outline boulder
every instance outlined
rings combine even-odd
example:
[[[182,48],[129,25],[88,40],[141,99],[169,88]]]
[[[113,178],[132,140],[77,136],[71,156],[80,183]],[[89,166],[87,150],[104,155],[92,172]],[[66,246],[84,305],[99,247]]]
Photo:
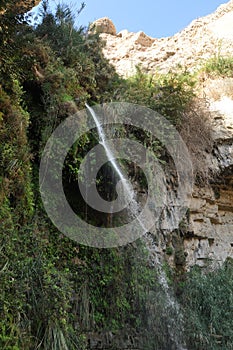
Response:
[[[103,17],[93,22],[90,27],[90,31],[97,33],[104,33],[116,36],[117,35],[115,26],[111,20],[107,17]]]
[[[22,0],[15,4],[16,3],[7,3],[5,8],[0,10],[0,15],[4,15],[6,12],[14,10],[14,13],[19,14],[26,13],[26,12],[31,10],[31,9],[39,4],[41,0]]]

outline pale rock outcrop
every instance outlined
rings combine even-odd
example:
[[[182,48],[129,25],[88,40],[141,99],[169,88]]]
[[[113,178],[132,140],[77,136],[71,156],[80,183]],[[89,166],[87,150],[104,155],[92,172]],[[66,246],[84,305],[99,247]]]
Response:
[[[93,22],[90,27],[90,31],[92,31],[98,33],[104,33],[106,34],[115,36],[117,34],[116,31],[115,25],[113,23],[108,17],[103,17]]]
[[[105,30],[100,31],[102,39],[106,42],[106,46],[103,51],[105,55],[115,67],[118,73],[126,77],[135,73],[135,66],[140,64],[144,70],[152,72],[159,69],[165,72],[179,64],[185,67],[190,68],[202,63],[206,59],[214,55],[220,54],[233,54],[233,0],[225,4],[221,5],[214,13],[202,18],[196,19],[186,28],[173,36],[159,39],[151,38],[142,32],[136,33],[130,33],[125,30],[115,35],[115,31],[109,33]]]
[[[184,238],[184,246],[187,253],[187,265],[190,266],[196,264],[200,266],[206,266],[210,264],[221,265],[228,257],[233,258],[233,95],[229,88],[231,82],[233,87],[233,79],[229,78],[220,78],[208,81],[203,89],[209,105],[210,117],[210,122],[214,144],[214,148],[212,156],[212,163],[209,168],[216,174],[209,186],[201,187],[194,187],[193,196],[190,207],[190,224],[188,230],[191,236]],[[226,79],[226,84],[223,83]]]
[[[189,236],[186,236],[184,240],[184,248],[187,253],[186,262],[186,266],[198,265],[202,267],[214,266],[218,265],[221,266],[224,261],[229,257],[233,258],[233,191],[226,188],[223,183],[211,188],[201,188],[195,187],[190,208],[190,217]]]
[[[226,95],[229,90],[220,87],[224,86],[224,78],[211,79],[206,80],[203,92],[207,100],[207,104],[209,112],[209,124],[214,144],[214,146],[211,154],[206,154],[206,161],[213,176],[209,184],[201,185],[196,184],[194,187],[188,213],[188,221],[184,223],[182,228],[183,234],[183,247],[185,254],[185,265],[187,269],[194,265],[198,265],[204,267],[214,268],[222,265],[227,258],[233,258],[233,96],[232,91]],[[233,83],[230,78],[226,78],[227,84]],[[163,252],[167,243],[166,240],[163,246]],[[170,259],[171,264],[174,262]]]

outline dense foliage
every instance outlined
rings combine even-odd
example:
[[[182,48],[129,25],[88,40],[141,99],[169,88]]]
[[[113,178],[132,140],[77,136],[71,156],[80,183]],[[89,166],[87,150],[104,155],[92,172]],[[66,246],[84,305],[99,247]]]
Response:
[[[196,268],[190,272],[186,281],[183,285],[182,303],[184,306],[186,318],[187,318],[186,323],[187,343],[191,349],[217,349],[233,349],[233,338],[232,323],[233,305],[232,294],[233,288],[232,261],[228,260],[222,268],[217,271],[212,272],[208,274],[203,274],[201,270]]]
[[[182,120],[182,116],[187,107],[191,102],[195,95],[195,90],[194,90],[197,80],[194,74],[182,69],[181,67],[178,67],[176,71],[172,71],[167,74],[155,73],[154,75],[144,74],[138,66],[136,75],[128,79],[125,83],[125,85],[120,95],[120,99],[123,99],[128,102],[144,105],[156,111],[168,119],[176,126],[180,126]]]
[[[97,103],[122,100],[145,105],[161,113],[171,120],[174,125],[180,127],[182,115],[194,96],[195,77],[186,72],[148,77],[139,70],[136,76],[126,81],[118,77],[114,69],[102,55],[103,44],[97,35],[75,26],[74,18],[68,7],[59,5],[55,14],[50,12],[47,1],[43,1],[40,21],[32,27],[28,23],[29,18],[24,17],[14,1],[2,1],[1,5],[0,24],[1,53],[0,62],[0,276],[0,348],[4,350],[35,349],[61,350],[88,349],[88,339],[100,332],[108,334],[124,334],[127,341],[127,333],[141,334],[141,349],[154,350],[154,344],[161,348],[165,343],[170,350],[166,321],[169,316],[164,310],[164,294],[160,289],[156,272],[148,263],[148,254],[142,241],[138,241],[124,248],[100,250],[79,245],[58,232],[49,221],[43,210],[38,189],[38,171],[40,156],[46,141],[57,125],[69,115],[84,107],[84,102]],[[214,349],[221,349],[222,344],[231,350],[232,338],[230,313],[223,315],[221,309],[227,311],[227,302],[232,302],[230,270],[207,276],[192,273],[185,283],[181,299],[187,316],[187,338],[192,349],[207,349],[210,341]],[[69,154],[64,172],[67,176],[66,189],[75,181],[80,161],[90,145],[96,142],[94,135],[90,133],[79,140]],[[140,136],[159,154],[160,146],[146,135]],[[214,333],[221,336],[220,345],[211,338]],[[150,317],[151,312],[155,313],[152,328]],[[217,284],[224,286],[212,292]],[[82,215],[86,208],[79,208]],[[208,299],[216,302],[208,305]],[[190,318],[190,310],[195,311]],[[121,130],[124,134],[130,130]],[[224,295],[224,304],[220,301]],[[148,330],[154,333],[152,337]]]
[[[82,247],[59,234],[48,221],[41,207],[37,184],[39,160],[40,155],[47,138],[60,121],[83,106],[85,101],[89,99],[93,102],[102,102],[109,99],[119,78],[103,56],[101,49],[103,45],[95,34],[89,35],[81,28],[76,29],[69,8],[59,6],[55,15],[50,13],[44,1],[41,22],[33,28],[20,18],[15,18],[13,13],[5,14],[1,23],[12,23],[3,37],[0,76],[1,74],[0,120],[1,152],[0,167],[1,171],[0,250],[0,282],[1,286],[0,305],[0,349],[79,349],[86,347],[85,333],[102,329],[119,330],[125,324],[138,325],[137,313],[140,306],[140,286],[147,283],[148,275],[144,250],[138,245],[123,249],[103,250]],[[85,138],[78,144],[84,148],[89,141]],[[8,22],[11,17],[15,20]],[[10,44],[6,46],[4,40]]]
[[[217,55],[206,61],[202,69],[203,71],[212,77],[216,76],[219,77],[228,77],[232,78],[233,76],[233,57],[231,56],[225,56]]]

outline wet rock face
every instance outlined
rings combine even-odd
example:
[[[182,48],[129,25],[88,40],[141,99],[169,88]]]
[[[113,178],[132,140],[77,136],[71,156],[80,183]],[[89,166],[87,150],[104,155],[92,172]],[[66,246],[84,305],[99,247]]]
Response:
[[[93,22],[90,27],[90,30],[96,33],[104,33],[106,34],[115,36],[117,34],[116,31],[115,25],[113,23],[109,18],[105,17],[103,18],[101,18]]]

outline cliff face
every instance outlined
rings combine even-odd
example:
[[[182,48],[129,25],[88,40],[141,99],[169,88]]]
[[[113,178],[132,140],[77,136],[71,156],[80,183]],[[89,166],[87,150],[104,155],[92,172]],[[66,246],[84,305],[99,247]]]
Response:
[[[190,222],[188,230],[188,234],[184,239],[184,245],[185,249],[188,253],[187,258],[187,264],[192,265],[197,264],[201,266],[205,266],[211,261],[216,265],[220,265],[229,257],[233,258],[233,96],[228,96],[221,87],[224,81],[221,79],[211,81],[205,90],[208,98],[210,113],[210,119],[212,130],[212,135],[214,142],[214,146],[210,160],[210,169],[216,174],[208,186],[202,187],[195,186],[190,208]],[[212,97],[213,92],[219,92],[217,100]],[[225,84],[228,84],[226,79]],[[233,81],[231,83],[233,87]]]
[[[112,30],[107,31],[114,26],[110,20],[105,18],[100,19],[95,22],[98,32],[102,32],[101,37],[106,42],[106,46],[104,50],[105,55],[116,68],[117,72],[124,76],[131,76],[135,71],[135,66],[139,64],[147,71],[152,72],[158,68],[163,71],[167,71],[179,63],[183,66],[191,67],[216,54],[222,54],[233,53],[233,2],[232,0],[226,4],[221,5],[214,13],[202,18],[196,19],[185,29],[173,36],[159,39],[149,37],[144,32],[131,33],[126,30],[117,33]]]
[[[233,258],[233,92],[233,78],[211,78],[204,76],[200,85],[199,94],[206,99],[209,118],[209,125],[214,145],[211,153],[206,152],[205,156],[210,173],[214,174],[208,185],[196,185],[193,190],[193,195],[190,206],[188,219],[183,230],[179,245],[171,232],[164,241],[159,243],[158,252],[163,255],[168,245],[172,246],[175,255],[168,258],[172,264],[180,260],[175,258],[176,253],[183,249],[183,259],[182,264],[187,268],[196,264],[200,266],[220,265],[229,257]],[[214,13],[202,18],[195,20],[186,28],[172,37],[157,39],[149,37],[144,32],[130,33],[126,30],[116,33],[114,24],[108,18],[100,19],[94,23],[95,30],[101,33],[101,37],[106,43],[104,50],[105,55],[115,67],[118,73],[126,77],[132,75],[135,71],[135,66],[140,64],[143,70],[152,73],[156,70],[166,72],[178,64],[189,69],[197,67],[207,59],[216,55],[233,55],[233,0],[219,7]]]

